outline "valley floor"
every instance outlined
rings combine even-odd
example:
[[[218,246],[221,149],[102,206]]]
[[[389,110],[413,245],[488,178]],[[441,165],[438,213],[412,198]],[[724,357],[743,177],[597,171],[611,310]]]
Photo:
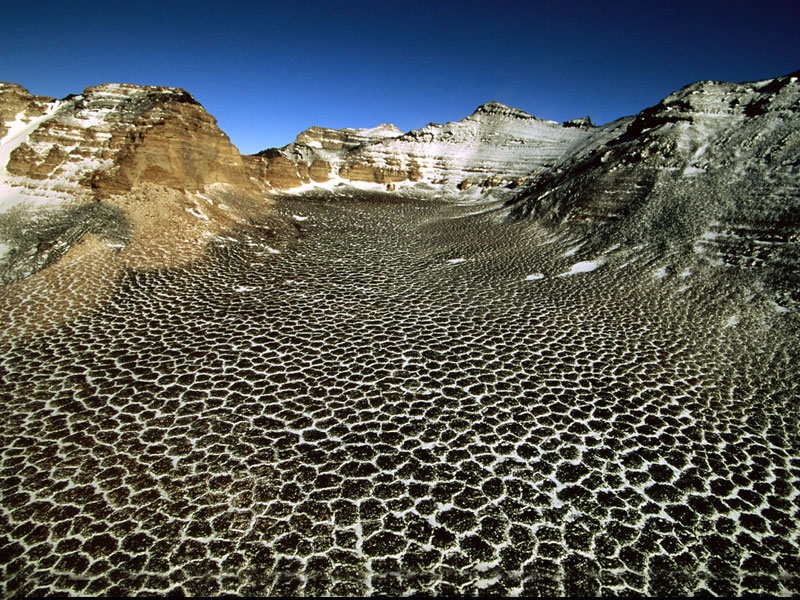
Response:
[[[128,273],[98,308],[41,333],[0,335],[0,396],[5,412],[0,431],[0,548],[4,596],[56,593],[119,595],[180,591],[192,595],[480,593],[539,595],[800,593],[800,466],[797,413],[800,349],[792,315],[776,314],[765,326],[738,296],[693,285],[692,276],[661,273],[646,248],[597,260],[529,224],[507,223],[491,210],[443,203],[380,199],[282,199],[275,204],[300,230],[299,239],[280,247],[263,227],[220,242],[203,261],[181,269]]]

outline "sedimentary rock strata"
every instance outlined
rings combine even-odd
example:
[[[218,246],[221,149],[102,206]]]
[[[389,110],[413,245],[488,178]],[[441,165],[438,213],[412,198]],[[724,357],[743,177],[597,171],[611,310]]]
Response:
[[[481,106],[472,114],[460,121],[443,124],[432,123],[423,128],[403,134],[392,126],[383,125],[367,130],[334,130],[315,127],[301,133],[294,143],[282,148],[260,153],[272,168],[272,162],[288,161],[297,165],[298,172],[288,173],[281,163],[279,187],[308,183],[309,178],[303,174],[303,168],[320,159],[330,165],[330,176],[345,181],[386,184],[400,182],[431,184],[442,187],[441,192],[453,191],[460,185],[481,183],[486,187],[519,183],[532,174],[556,163],[566,154],[577,150],[589,139],[588,128],[569,127],[536,118],[522,111],[493,101]]]
[[[16,281],[55,261],[89,230],[113,244],[137,243],[142,240],[174,240],[167,253],[154,250],[150,259],[143,261],[153,266],[175,264],[179,255],[198,255],[193,249],[197,242],[251,218],[254,212],[263,213],[268,189],[259,161],[241,156],[213,119],[187,92],[173,88],[109,84],[87,88],[82,94],[56,101],[32,96],[19,86],[5,85],[0,91],[6,130],[2,148],[4,157],[0,222],[6,249],[0,270],[0,282]],[[106,221],[85,219],[71,230],[75,235],[56,237],[60,225],[35,234],[40,221],[69,223],[71,214],[89,214],[96,203],[106,207],[105,214],[118,208],[132,234],[124,238],[102,227]],[[23,240],[50,235],[52,239],[48,245],[24,246]],[[144,244],[134,252],[141,255],[149,245]],[[225,202],[226,195],[240,200]]]

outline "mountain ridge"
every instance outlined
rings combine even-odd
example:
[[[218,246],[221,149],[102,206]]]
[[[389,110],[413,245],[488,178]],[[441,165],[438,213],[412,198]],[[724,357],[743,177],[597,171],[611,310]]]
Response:
[[[424,127],[396,135],[396,128],[388,135],[354,137],[351,129],[334,130],[323,128],[312,128],[298,135],[296,141],[281,148],[269,149],[258,153],[265,161],[265,168],[271,183],[282,190],[303,185],[323,184],[335,179],[337,184],[358,183],[384,185],[391,189],[398,187],[428,191],[432,185],[440,194],[457,194],[477,184],[483,189],[506,185],[517,186],[532,172],[554,164],[561,156],[587,137],[586,128],[574,128],[538,118],[523,111],[491,100],[481,105],[463,119],[442,124],[430,123]],[[317,139],[322,131],[335,143]]]
[[[340,194],[354,189],[469,202],[502,203],[508,218],[532,223],[581,242],[587,257],[617,244],[638,244],[656,239],[661,247],[678,246],[714,261],[764,264],[784,300],[798,301],[782,280],[794,281],[791,267],[800,261],[796,242],[800,207],[797,185],[800,86],[797,73],[743,84],[703,80],[686,85],[640,113],[596,127],[588,116],[558,124],[495,101],[483,103],[463,119],[403,132],[387,122],[367,129],[308,127],[289,145],[243,156],[186,89],[102,83],[60,100],[31,94],[18,84],[0,84],[1,152],[0,221],[2,283],[20,280],[57,261],[76,241],[21,248],[17,220],[33,224],[23,211],[64,209],[90,202],[101,202],[100,221],[76,231],[107,231],[110,244],[130,244],[114,231],[152,231],[174,238],[169,250],[179,255],[190,246],[181,240],[197,240],[187,256],[196,256],[208,239],[230,228],[257,221],[282,194],[313,192]],[[127,227],[103,221],[118,208]],[[172,261],[144,259],[137,264],[166,264]],[[1,217],[15,207],[21,216]]]

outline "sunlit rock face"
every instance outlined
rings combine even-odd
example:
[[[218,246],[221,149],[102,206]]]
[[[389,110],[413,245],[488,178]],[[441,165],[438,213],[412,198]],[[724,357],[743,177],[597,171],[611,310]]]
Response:
[[[17,84],[0,84],[0,115],[2,122],[0,145],[0,285],[18,282],[54,265],[67,255],[74,260],[101,253],[118,266],[148,269],[183,264],[199,257],[212,237],[262,219],[268,204],[263,165],[251,157],[242,157],[210,116],[188,92],[175,88],[113,84],[95,86],[61,100],[32,95]]]
[[[343,159],[350,152],[357,152],[360,147],[402,135],[402,131],[390,124],[382,124],[372,128],[358,129],[333,129],[313,126],[298,134],[294,143],[280,149],[268,149],[257,154],[255,158],[264,164],[265,179],[276,189],[288,189],[311,183],[323,183],[339,177],[338,170]]]
[[[87,88],[82,94],[44,103],[24,93],[18,86],[8,86],[2,97],[4,119],[15,111],[17,139],[7,141],[13,147],[8,154],[7,175],[22,179],[9,181],[29,190],[20,192],[22,196],[46,196],[64,193],[85,197],[125,192],[144,182],[195,192],[212,183],[227,183],[249,190],[261,190],[250,177],[258,172],[251,170],[227,137],[216,125],[216,121],[185,91],[173,88],[139,86],[120,84],[107,84]],[[34,127],[27,133],[24,126],[34,123]]]
[[[52,97],[34,96],[21,86],[17,84],[7,83],[0,82],[0,139],[4,138],[8,132],[8,128],[6,124],[14,121],[17,115],[21,113],[29,118],[41,116],[46,110],[47,105],[54,100]]]
[[[392,124],[381,124],[373,128],[355,129],[346,128],[342,129],[333,129],[313,126],[299,134],[294,142],[305,144],[309,146],[327,150],[351,150],[361,145],[373,143],[385,138],[393,138],[401,136],[403,132]]]
[[[533,174],[553,166],[565,156],[577,151],[593,139],[603,139],[592,135],[590,122],[581,121],[581,127],[538,119],[520,110],[490,101],[461,121],[442,124],[431,123],[423,128],[403,134],[394,126],[385,124],[371,129],[354,130],[350,129],[336,130],[313,127],[301,133],[293,143],[283,148],[264,151],[259,155],[268,163],[269,182],[284,189],[315,181],[321,182],[333,179],[345,184],[358,182],[383,184],[404,183],[420,192],[430,190],[432,185],[439,193],[453,193],[481,187],[516,186]],[[323,163],[327,171],[316,176],[311,172],[316,164],[320,168]]]

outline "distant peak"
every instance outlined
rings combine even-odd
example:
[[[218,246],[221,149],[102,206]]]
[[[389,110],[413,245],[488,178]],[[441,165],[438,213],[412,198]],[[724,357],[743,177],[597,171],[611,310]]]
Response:
[[[362,135],[367,135],[377,137],[395,137],[402,135],[402,131],[394,125],[389,123],[383,123],[371,128],[363,128],[355,130],[358,133]]]
[[[481,105],[475,110],[471,116],[488,115],[497,115],[506,116],[514,118],[527,119],[531,119],[536,118],[531,115],[519,109],[511,107],[495,101],[491,101]]]
[[[503,104],[496,101],[490,101],[483,104],[478,107],[475,112],[502,112],[512,108],[508,106]]]

